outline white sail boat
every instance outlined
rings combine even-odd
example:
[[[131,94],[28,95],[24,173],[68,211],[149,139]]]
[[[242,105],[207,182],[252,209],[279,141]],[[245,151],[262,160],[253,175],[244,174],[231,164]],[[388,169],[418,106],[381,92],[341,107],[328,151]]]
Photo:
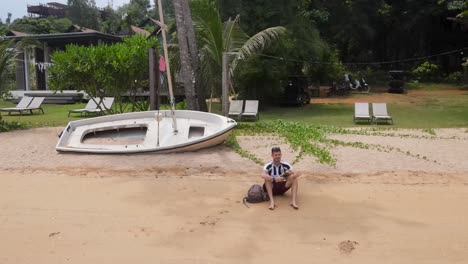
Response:
[[[105,116],[74,121],[70,122],[61,135],[56,147],[58,152],[110,153],[114,154],[123,153],[154,152],[169,152],[192,151],[217,145],[223,142],[237,125],[234,120],[217,114],[196,111],[174,110],[174,100],[171,101],[171,110],[138,112]],[[171,76],[168,58],[165,27],[160,0],[158,0],[159,12],[162,28],[163,44],[166,63],[167,75]],[[171,78],[168,78],[169,94],[172,99],[173,95]]]

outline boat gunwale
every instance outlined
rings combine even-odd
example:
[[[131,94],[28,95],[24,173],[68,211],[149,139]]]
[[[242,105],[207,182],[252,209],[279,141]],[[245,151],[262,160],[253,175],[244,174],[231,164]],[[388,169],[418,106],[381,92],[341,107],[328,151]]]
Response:
[[[125,154],[132,153],[155,152],[166,152],[173,151],[175,152],[179,149],[187,148],[207,141],[212,140],[218,137],[223,137],[227,138],[226,133],[231,133],[233,129],[237,126],[237,122],[230,118],[211,113],[199,112],[197,111],[181,110],[176,111],[179,112],[184,111],[185,113],[190,112],[194,112],[198,113],[211,115],[221,119],[222,118],[226,118],[228,125],[223,129],[219,131],[208,136],[204,136],[184,143],[162,147],[155,147],[144,149],[120,150],[114,150],[94,148],[83,148],[66,146],[62,146],[62,136],[56,146],[56,151],[61,153],[68,152],[82,153],[103,154]],[[82,120],[79,120],[70,122],[67,126],[66,130],[72,129],[74,131],[77,127],[73,128],[72,125],[81,123]],[[117,120],[109,120],[105,122],[121,121],[125,120],[125,118]],[[137,146],[142,144],[130,144],[124,146]],[[128,114],[135,114],[133,113],[127,113],[122,115],[123,118]],[[149,118],[147,115],[141,118]],[[105,119],[110,119],[107,115]],[[147,111],[150,112],[158,112],[156,111]],[[83,138],[83,136],[80,140],[80,143]],[[103,117],[97,117],[100,119]],[[85,123],[80,125],[86,125]]]

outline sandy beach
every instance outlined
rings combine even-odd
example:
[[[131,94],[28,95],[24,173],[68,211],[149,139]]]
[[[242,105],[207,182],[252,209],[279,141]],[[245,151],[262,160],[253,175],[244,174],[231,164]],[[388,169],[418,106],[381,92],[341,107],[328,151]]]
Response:
[[[301,209],[295,210],[288,206],[290,196],[279,197],[277,210],[269,211],[267,203],[253,204],[248,209],[241,202],[251,184],[260,183],[261,166],[223,146],[191,153],[169,154],[110,155],[60,154],[54,150],[60,128],[40,128],[0,134],[0,238],[0,264],[21,263],[283,263],[438,263],[467,263],[468,254],[468,129],[434,129],[435,135],[419,130],[392,130],[373,135],[334,135],[330,137],[347,142],[360,142],[382,146],[382,148],[361,149],[353,147],[335,147],[332,151],[337,162],[335,166],[321,164],[313,157],[305,157],[293,166],[301,174],[298,203]],[[271,145],[281,145],[284,160],[291,161],[298,155],[278,138],[265,136],[238,137],[240,146],[267,162]]]

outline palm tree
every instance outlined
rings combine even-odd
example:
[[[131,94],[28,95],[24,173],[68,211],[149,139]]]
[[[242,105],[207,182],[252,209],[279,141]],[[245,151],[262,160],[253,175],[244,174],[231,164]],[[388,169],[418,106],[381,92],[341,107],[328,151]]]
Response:
[[[196,40],[196,36],[194,30],[192,17],[191,12],[188,1],[183,1],[183,6],[182,6],[184,14],[186,33],[190,54],[191,56],[192,68],[194,76],[194,87],[197,101],[198,105],[198,110],[203,111],[207,111],[206,107],[205,94],[202,84],[199,82],[200,78],[200,66],[198,54],[198,46]]]
[[[8,72],[9,68],[13,66],[15,62],[15,59],[18,53],[17,50],[14,45],[13,40],[3,40],[1,41],[0,42],[0,97],[1,99],[2,95],[8,91]]]
[[[248,58],[260,52],[286,32],[285,27],[274,27],[263,30],[250,38],[241,28],[239,24],[239,16],[238,16],[223,23],[215,2],[211,0],[195,0],[190,2],[198,41],[201,66],[200,67],[201,71],[200,75],[205,87],[209,89],[212,93],[219,93],[221,87],[222,69],[222,57],[224,52],[235,53],[236,57],[231,57],[230,64],[230,73],[232,77],[235,74],[237,65]]]
[[[174,0],[175,19],[177,27],[177,34],[179,50],[180,54],[181,66],[181,70],[180,70],[182,78],[181,78],[184,85],[186,101],[187,101],[187,108],[191,110],[198,110],[196,98],[195,88],[193,84],[193,75],[194,73],[192,65],[189,47],[189,44],[187,40],[187,30],[185,18],[188,14],[187,15],[187,10],[183,8],[184,2],[186,0]]]
[[[33,40],[28,38],[24,38],[20,41],[15,42],[13,39],[4,39],[0,38],[0,99],[6,94],[8,94],[10,87],[8,86],[12,84],[11,80],[11,76],[8,76],[9,70],[15,70],[11,68],[13,68],[18,56],[24,51],[24,49],[29,47],[43,49],[43,44],[36,40]]]

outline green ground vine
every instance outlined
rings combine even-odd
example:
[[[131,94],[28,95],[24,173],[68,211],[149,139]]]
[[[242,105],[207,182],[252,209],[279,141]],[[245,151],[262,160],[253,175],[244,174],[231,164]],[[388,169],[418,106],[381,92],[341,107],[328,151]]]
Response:
[[[436,139],[434,130],[423,130],[431,136],[423,135],[399,134],[384,132],[392,129],[381,129],[377,128],[363,129],[358,130],[312,124],[308,124],[297,122],[291,122],[279,120],[275,121],[271,121],[251,123],[240,123],[238,127],[226,141],[226,145],[236,151],[240,156],[248,158],[262,166],[263,161],[248,151],[241,148],[237,140],[237,136],[271,135],[275,135],[284,139],[285,143],[288,143],[294,151],[300,151],[293,161],[293,164],[299,161],[306,155],[315,156],[320,163],[334,166],[336,163],[336,159],[331,153],[332,147],[341,146],[353,147],[363,149],[372,149],[381,152],[396,152],[404,154],[411,157],[437,163],[435,160],[430,160],[425,156],[413,153],[389,146],[384,146],[377,144],[369,144],[361,142],[347,142],[335,139],[329,139],[327,135],[338,134],[345,135],[347,134],[373,136],[381,136],[407,138],[430,139]]]

